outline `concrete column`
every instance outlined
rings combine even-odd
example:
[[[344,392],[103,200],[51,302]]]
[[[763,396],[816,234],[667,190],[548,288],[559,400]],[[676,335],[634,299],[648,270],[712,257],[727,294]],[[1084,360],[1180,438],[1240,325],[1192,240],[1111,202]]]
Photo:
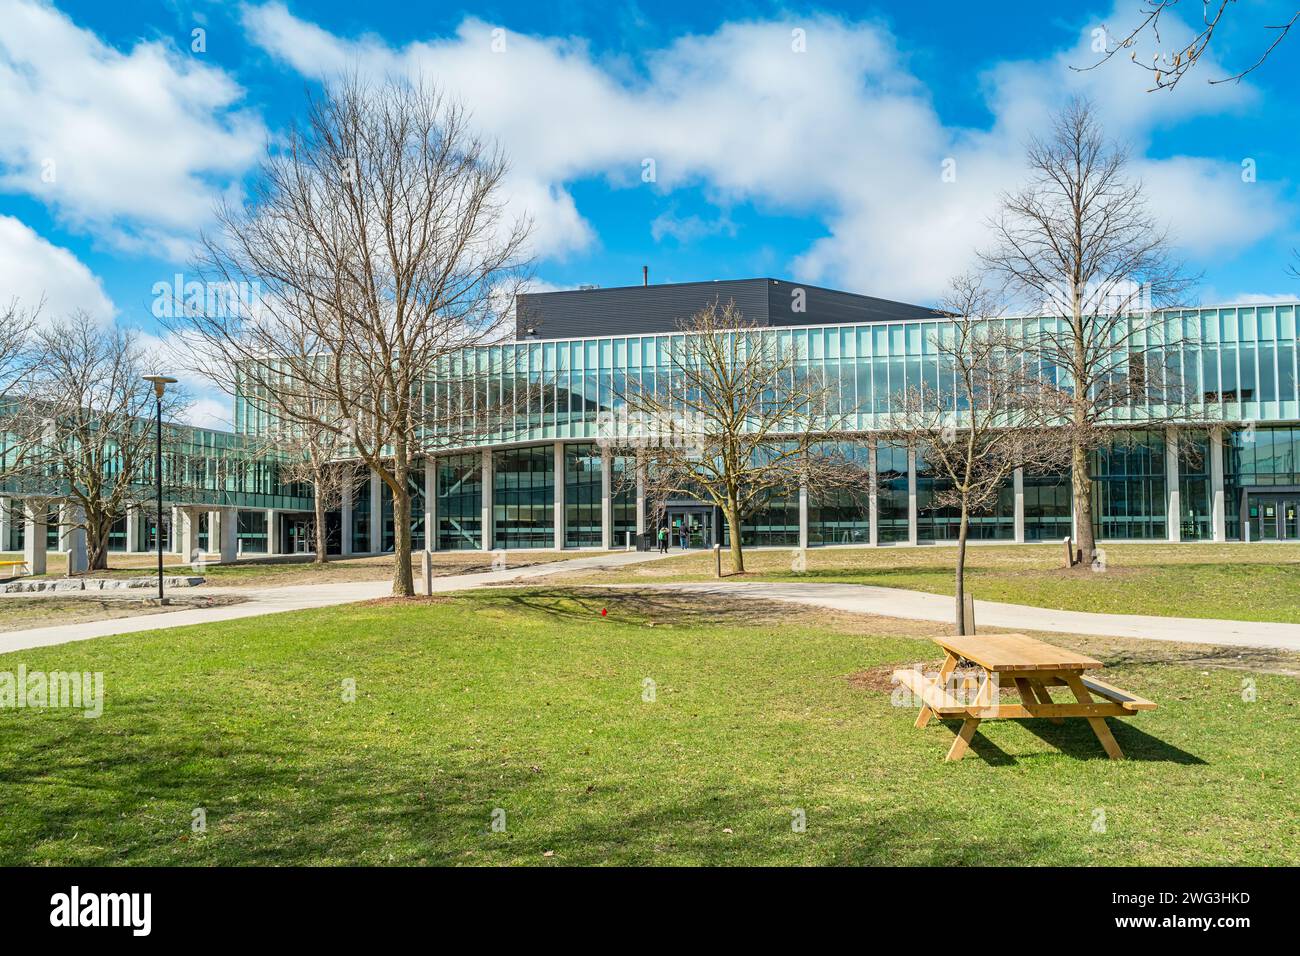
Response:
[[[278,554],[280,546],[279,539],[278,516],[274,509],[266,509],[267,549],[267,555],[273,555]]]
[[[424,513],[425,549],[430,551],[437,550],[437,528],[438,524],[437,509],[437,478],[438,474],[437,459],[433,454],[425,457],[424,488]]]
[[[643,463],[638,459],[635,465],[636,473],[636,527],[638,535],[643,535],[646,531],[646,477]]]
[[[181,538],[183,543],[182,556],[188,562],[202,557],[203,552],[199,544],[199,518],[201,513],[200,509],[194,508],[180,508],[182,523],[182,533]]]
[[[377,472],[371,470],[369,476],[369,484],[368,488],[371,518],[369,537],[369,550],[373,553],[380,553],[383,549],[383,525],[381,480]]]
[[[1181,541],[1181,511],[1179,481],[1178,440],[1177,429],[1173,426],[1167,426],[1165,430],[1166,464],[1166,516],[1168,541],[1176,543]]]
[[[601,458],[601,473],[602,477],[601,494],[601,526],[602,530],[601,541],[601,547],[605,550],[610,550],[614,544],[613,539],[612,456],[608,449],[602,449]],[[619,546],[625,542],[618,542]]]
[[[869,445],[868,475],[869,541],[871,546],[879,546],[878,484],[878,454],[876,441],[872,440]]]
[[[28,499],[23,503],[24,519],[24,556],[30,575],[40,575],[46,573],[47,566],[46,518],[47,514],[45,502]]]
[[[493,530],[493,466],[491,449],[485,449],[482,453],[482,477],[481,546],[483,551],[492,551],[494,539]]]
[[[1223,441],[1224,433],[1222,427],[1216,426],[1211,429],[1209,451],[1210,457],[1211,497],[1213,539],[1216,543],[1226,541],[1226,522],[1224,476]]]
[[[907,458],[908,464],[908,543],[915,546],[918,542],[918,511],[916,454],[914,449],[909,449]]]
[[[809,545],[808,496],[808,490],[806,484],[801,483],[798,494],[799,512],[799,527],[798,540],[800,549],[806,549]]]
[[[1023,468],[1015,468],[1013,475],[1014,507],[1014,543],[1023,544],[1025,540],[1024,501],[1024,480]]]
[[[222,508],[219,512],[218,526],[219,530],[219,544],[220,562],[229,563],[236,561],[238,557],[238,513],[236,508]],[[211,542],[213,532],[211,522],[209,528],[209,538]]]
[[[182,509],[176,506],[171,506],[171,522],[170,553],[184,555],[183,523]]]
[[[354,482],[349,478],[343,482],[340,509],[341,513],[340,526],[340,553],[344,556],[352,555],[352,535]],[[350,464],[343,467],[350,469]]]
[[[11,510],[13,506],[13,500],[7,497],[0,497],[0,551],[8,551],[11,534],[12,519]]]
[[[61,503],[57,510],[58,515],[59,531],[56,541],[56,551],[63,552],[67,551],[70,532],[72,527],[69,517],[71,506],[66,503]]]
[[[67,554],[68,574],[82,574],[88,570],[88,559],[87,536],[84,526],[85,516],[82,507],[65,503],[62,510],[64,527],[61,539]]]
[[[562,550],[565,545],[565,456],[564,446],[562,442],[555,442],[553,447],[554,461],[554,471],[553,546],[555,550]]]
[[[126,509],[126,553],[136,553],[140,551],[139,544],[140,510],[139,505],[128,505]]]

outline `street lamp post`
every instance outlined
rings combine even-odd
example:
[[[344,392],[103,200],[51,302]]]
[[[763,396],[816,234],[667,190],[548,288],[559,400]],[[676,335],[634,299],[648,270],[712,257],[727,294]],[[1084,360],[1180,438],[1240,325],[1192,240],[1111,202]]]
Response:
[[[155,524],[155,535],[157,547],[158,585],[158,599],[160,605],[165,604],[163,577],[163,542],[162,535],[163,497],[162,474],[162,411],[161,402],[167,385],[176,383],[177,379],[159,374],[144,376],[144,380],[153,384],[156,401],[156,446],[155,469],[157,514]]]

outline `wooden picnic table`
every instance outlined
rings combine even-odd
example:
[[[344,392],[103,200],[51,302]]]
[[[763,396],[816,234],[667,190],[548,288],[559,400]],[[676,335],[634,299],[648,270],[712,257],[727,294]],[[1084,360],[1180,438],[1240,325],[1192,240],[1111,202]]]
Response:
[[[1020,634],[942,637],[933,639],[947,654],[938,676],[928,678],[918,669],[895,671],[894,678],[923,702],[916,726],[923,729],[932,716],[963,719],[962,726],[945,759],[962,759],[981,720],[1047,718],[1059,723],[1066,718],[1086,718],[1110,759],[1123,759],[1123,754],[1103,718],[1131,716],[1138,711],[1155,709],[1156,704],[1114,686],[1086,672],[1101,669],[1104,664],[1090,657]],[[1020,699],[1018,703],[1002,703],[999,694],[1008,681],[1014,683]],[[1056,703],[1049,688],[1066,686],[1076,699],[1072,703]],[[974,672],[959,679],[954,676],[962,659],[975,664]]]

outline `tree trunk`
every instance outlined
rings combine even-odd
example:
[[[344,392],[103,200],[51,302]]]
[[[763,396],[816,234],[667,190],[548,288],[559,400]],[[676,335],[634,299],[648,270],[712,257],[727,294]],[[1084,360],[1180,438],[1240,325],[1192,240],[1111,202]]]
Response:
[[[107,570],[107,552],[108,538],[112,523],[109,515],[87,512],[84,526],[87,554],[87,571]]]
[[[327,540],[324,500],[318,493],[314,496],[315,544],[314,564],[322,565],[326,562]]]
[[[965,619],[965,601],[964,576],[966,557],[969,520],[967,505],[964,500],[961,509],[955,571],[955,611],[956,633],[961,636],[967,634],[967,623]]]
[[[741,536],[741,523],[739,517],[738,509],[733,506],[723,509],[728,528],[730,540],[730,556],[733,573],[741,574],[745,572]]]
[[[407,481],[407,470],[405,466],[399,466],[394,468],[394,475],[398,488],[393,491],[394,553],[395,562],[393,584],[393,595],[408,597],[414,595],[412,559],[410,535],[411,498]],[[375,516],[374,520],[379,520],[380,516]]]
[[[1077,528],[1076,548],[1083,556],[1082,566],[1086,566],[1090,563],[1095,546],[1088,450],[1076,439],[1071,450],[1071,475],[1073,511]]]

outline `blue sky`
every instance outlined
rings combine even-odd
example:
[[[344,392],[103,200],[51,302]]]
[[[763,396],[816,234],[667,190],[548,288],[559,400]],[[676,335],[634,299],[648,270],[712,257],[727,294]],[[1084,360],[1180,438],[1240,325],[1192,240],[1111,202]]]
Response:
[[[1081,92],[1094,98],[1112,135],[1129,145],[1158,219],[1169,224],[1189,262],[1205,274],[1197,297],[1204,302],[1296,294],[1298,284],[1284,274],[1299,228],[1300,103],[1294,93],[1300,38],[1292,37],[1243,84],[1211,86],[1204,81],[1253,61],[1268,38],[1263,27],[1292,13],[1286,2],[1245,2],[1216,41],[1213,57],[1171,93],[1146,94],[1147,74],[1119,60],[1086,74],[1068,68],[1090,62],[1091,30],[1130,24],[1139,0],[1090,3],[704,4],[435,4],[170,0],[41,3],[36,0],[0,0],[0,299],[46,297],[49,315],[79,307],[154,334],[153,287],[185,271],[189,249],[220,195],[239,197],[265,147],[302,109],[306,90],[342,70],[425,74],[468,105],[483,132],[498,139],[512,157],[512,207],[533,217],[537,281],[540,288],[637,283],[644,262],[654,282],[772,275],[920,302],[934,302],[948,277],[970,263],[999,191],[1017,185],[1023,142],[1066,97]],[[225,402],[210,396],[196,406],[195,419],[213,425],[225,417]],[[945,160],[957,170],[955,183],[940,177]],[[647,160],[654,160],[654,182],[642,181]],[[1241,177],[1245,160],[1253,161],[1254,182]]]

